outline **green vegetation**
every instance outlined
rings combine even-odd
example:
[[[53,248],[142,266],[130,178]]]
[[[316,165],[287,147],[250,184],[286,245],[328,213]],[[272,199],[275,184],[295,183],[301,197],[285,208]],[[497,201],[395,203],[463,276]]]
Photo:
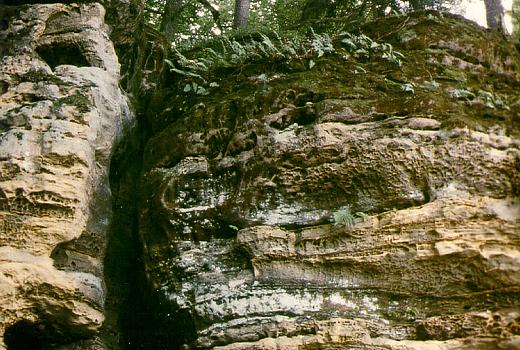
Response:
[[[171,71],[179,76],[181,83],[180,89],[187,94],[209,95],[211,89],[220,87],[219,83],[214,80],[216,71],[227,68],[236,67],[258,63],[282,63],[288,66],[294,65],[311,69],[316,66],[317,60],[327,55],[335,53],[345,60],[353,59],[363,61],[378,59],[384,60],[400,67],[404,58],[403,54],[393,49],[392,44],[384,42],[379,43],[362,34],[355,35],[348,32],[341,32],[332,39],[328,34],[319,34],[310,29],[308,34],[302,37],[282,38],[278,33],[273,32],[268,35],[261,33],[248,35],[246,39],[224,36],[214,41],[210,46],[195,51],[191,58],[187,57],[177,49],[173,50],[173,60],[165,59]],[[259,76],[261,80],[266,78],[265,74]]]
[[[58,77],[52,74],[50,74],[44,71],[45,70],[40,70],[32,69],[20,77],[21,81],[30,82],[37,82],[44,81],[51,84],[54,84],[62,86],[65,85],[71,85],[63,81]]]
[[[237,25],[233,23],[237,15],[246,16],[247,30],[258,31],[275,31],[285,36],[295,32],[305,33],[310,26],[320,33],[330,31],[349,31],[353,28],[381,17],[426,9],[447,10],[449,5],[459,4],[460,0],[367,0],[362,2],[353,0],[201,0],[146,0],[144,15],[148,24],[165,35],[176,47],[189,48],[199,42],[229,34],[237,30]],[[238,14],[237,9],[249,9],[244,13]],[[243,25],[238,31],[245,29]]]
[[[343,206],[333,213],[333,217],[334,219],[335,225],[340,226],[344,226],[347,228],[351,228],[355,225],[357,221],[364,221],[368,220],[369,216],[368,214],[361,212],[352,213],[350,206]]]
[[[64,105],[68,105],[76,107],[79,112],[84,113],[88,112],[92,108],[92,104],[87,96],[76,93],[76,94],[64,97],[59,99],[54,102],[53,106],[53,110],[57,111]]]
[[[153,130],[159,130],[163,125],[188,116],[199,123],[216,128],[234,126],[235,118],[253,119],[260,115],[273,112],[288,102],[302,109],[306,102],[316,103],[328,99],[348,100],[348,107],[355,113],[382,121],[396,117],[416,116],[437,119],[445,129],[462,128],[483,131],[496,125],[503,127],[507,136],[519,134],[518,67],[513,46],[495,33],[485,31],[458,17],[432,11],[384,17],[375,22],[363,24],[356,23],[353,29],[336,31],[335,21],[330,21],[332,29],[324,30],[319,21],[302,22],[297,31],[286,27],[279,30],[257,30],[255,15],[256,11],[253,3],[249,28],[234,31],[229,30],[202,40],[197,37],[176,42],[167,57],[165,80],[170,91],[163,105],[154,104]],[[292,8],[291,17],[301,12],[301,8]]]

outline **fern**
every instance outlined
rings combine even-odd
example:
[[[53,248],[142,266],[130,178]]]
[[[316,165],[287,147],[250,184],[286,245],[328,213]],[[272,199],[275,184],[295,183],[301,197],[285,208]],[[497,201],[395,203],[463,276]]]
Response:
[[[401,60],[404,59],[404,54],[394,50],[392,44],[384,42],[380,43],[374,41],[369,37],[363,34],[358,35],[354,35],[348,32],[343,32],[338,35],[341,39],[340,41],[351,54],[358,58],[367,59],[374,57],[379,57],[388,61],[400,67],[402,63]]]
[[[355,218],[353,214],[352,215],[351,210],[349,206],[345,206],[338,209],[338,210],[333,213],[335,225],[340,226],[344,226],[348,228],[350,228],[354,226],[355,222]]]
[[[335,225],[340,226],[344,226],[348,228],[352,228],[356,223],[356,221],[360,220],[363,222],[368,221],[369,215],[363,212],[356,212],[354,215],[351,211],[350,206],[343,206],[333,213]]]
[[[281,38],[276,32],[270,36],[260,33],[258,35],[259,39],[251,39],[239,42],[235,39],[223,35],[217,42],[222,49],[206,48],[201,50],[192,58],[188,58],[175,48],[171,60],[165,60],[171,71],[177,74],[181,77],[180,85],[185,93],[193,93],[201,95],[207,95],[210,89],[219,85],[211,83],[211,76],[217,68],[237,67],[257,61],[268,61],[272,62],[281,61],[289,62],[293,60],[300,62],[306,62],[307,69],[312,69],[316,64],[317,59],[335,52],[334,42],[329,35],[315,33],[312,29],[306,37]],[[340,42],[352,56],[363,59],[369,59],[373,57],[378,57],[400,65],[403,55],[393,49],[392,45],[388,43],[377,43],[367,36],[362,34],[358,35],[353,35],[347,32],[339,33]],[[348,54],[343,57],[350,57]]]
[[[316,54],[318,58],[322,57],[325,53],[331,53],[335,51],[331,38],[326,34],[321,35],[317,34],[311,29],[311,36],[312,34],[311,42],[310,44],[313,50]]]

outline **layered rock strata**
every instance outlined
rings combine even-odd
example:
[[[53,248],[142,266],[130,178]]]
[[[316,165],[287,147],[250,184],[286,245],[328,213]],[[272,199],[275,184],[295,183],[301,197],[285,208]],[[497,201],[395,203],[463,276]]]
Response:
[[[150,117],[157,132],[146,145],[141,190],[140,234],[143,242],[149,287],[161,297],[164,331],[185,336],[188,348],[247,349],[516,349],[520,347],[519,310],[520,274],[520,139],[519,55],[500,36],[484,31],[461,18],[431,13],[385,19],[362,30],[378,42],[387,41],[404,55],[403,63],[353,55],[336,43],[334,52],[317,60],[314,67],[298,65],[243,65],[238,76],[216,75],[220,88],[208,97],[190,97],[173,90],[161,113]],[[182,327],[174,320],[182,315]]]
[[[50,4],[0,8],[4,16],[0,30],[0,298],[0,348],[45,348],[72,343],[84,348],[101,346],[97,334],[104,320],[105,289],[102,264],[111,212],[111,196],[108,184],[108,168],[112,150],[123,129],[131,120],[126,98],[118,86],[120,67],[104,21],[104,8],[96,3],[84,4]]]

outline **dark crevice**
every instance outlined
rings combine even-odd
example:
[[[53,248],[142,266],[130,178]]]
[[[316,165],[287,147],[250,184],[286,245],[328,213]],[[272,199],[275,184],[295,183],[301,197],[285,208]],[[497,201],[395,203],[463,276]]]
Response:
[[[36,51],[41,58],[54,70],[58,65],[73,65],[79,67],[91,66],[78,44],[61,42],[48,45],[43,45],[36,48]]]
[[[107,287],[106,312],[105,327],[103,337],[109,348],[124,349],[126,344],[131,344],[129,330],[133,325],[138,323],[137,316],[142,308],[142,298],[139,294],[145,279],[141,258],[141,252],[140,241],[138,237],[137,198],[137,180],[140,172],[141,162],[140,138],[137,128],[133,128],[117,147],[111,162],[110,177],[110,185],[112,192],[113,219],[109,233],[104,263],[105,279]],[[129,306],[134,304],[129,311]]]
[[[43,349],[44,333],[43,334],[44,329],[39,325],[31,321],[25,320],[21,320],[7,327],[4,334],[4,341],[8,350],[20,350],[31,349],[36,350]]]
[[[144,269],[142,244],[139,235],[139,182],[142,166],[142,146],[146,137],[146,126],[137,124],[126,136],[118,147],[112,160],[110,172],[110,182],[113,195],[113,222],[109,235],[106,256],[104,263],[106,281],[108,292],[106,303],[106,320],[103,335],[105,344],[112,349],[180,349],[182,345],[193,340],[195,336],[195,327],[191,315],[185,310],[171,308],[171,301],[167,301],[161,291],[154,290],[147,281]]]
[[[9,88],[9,84],[6,81],[0,80],[0,95],[2,95],[7,92]]]
[[[82,341],[91,337],[92,334],[81,329],[66,326],[62,321],[49,319],[44,315],[40,320],[34,321],[23,319],[6,327],[3,339],[8,350],[39,350],[56,349],[57,347]]]
[[[9,23],[11,18],[16,18],[19,14],[22,8],[16,7],[1,6],[0,9],[0,31],[3,31],[9,28]],[[0,1],[0,5],[9,5],[10,0],[6,0],[8,1],[3,1],[5,2]]]

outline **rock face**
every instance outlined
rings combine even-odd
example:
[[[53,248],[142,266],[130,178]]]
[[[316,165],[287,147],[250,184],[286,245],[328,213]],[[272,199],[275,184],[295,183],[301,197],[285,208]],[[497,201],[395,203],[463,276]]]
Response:
[[[362,30],[376,42],[389,42],[405,56],[402,63],[348,51],[348,41],[335,41],[334,51],[314,61],[315,65],[244,64],[237,75],[222,72],[214,77],[221,87],[208,97],[192,97],[174,90],[151,118],[155,134],[146,145],[140,195],[140,226],[148,284],[159,296],[163,316],[155,346],[164,347],[170,332],[184,339],[188,348],[262,349],[520,349],[520,200],[520,106],[519,55],[501,38],[458,17],[429,13],[385,19]]]
[[[119,88],[119,65],[103,19],[104,9],[99,3],[23,5],[23,1],[9,0],[12,6],[0,7],[0,318],[0,349],[95,349],[100,348],[195,349],[520,349],[520,58],[511,43],[460,18],[433,12],[388,18],[360,29],[366,35],[339,36],[332,42],[322,35],[307,49],[317,55],[285,60],[278,56],[215,70],[207,97],[195,94],[202,91],[176,78],[165,77],[170,85],[150,98],[147,113],[140,121],[146,129],[126,140],[132,153],[116,155],[113,179],[114,204],[108,182],[110,161],[123,130],[133,122],[125,96]],[[130,51],[136,44],[127,31],[137,25],[130,6],[117,14],[117,1],[107,4],[113,18],[129,18],[114,34],[127,67],[124,83],[132,93],[141,87],[149,91],[159,85],[164,52],[157,48],[148,56]],[[102,340],[101,327],[122,332],[119,339]],[[116,219],[105,258],[112,206]],[[143,271],[132,260],[142,253]],[[142,73],[130,70],[141,63],[147,67]]]
[[[95,337],[104,320],[105,289],[102,265],[111,210],[111,196],[108,184],[108,168],[112,150],[122,130],[131,120],[126,99],[118,87],[120,67],[104,21],[104,8],[96,3],[76,5],[55,4],[12,7],[2,7],[2,26],[0,30],[0,320],[0,348],[25,349],[47,348],[76,342],[80,348],[94,348],[100,340]]]

